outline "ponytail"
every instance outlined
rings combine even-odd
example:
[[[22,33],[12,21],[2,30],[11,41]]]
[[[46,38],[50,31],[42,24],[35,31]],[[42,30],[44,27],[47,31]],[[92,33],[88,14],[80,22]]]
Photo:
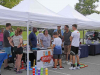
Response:
[[[23,29],[17,28],[16,32],[15,30],[15,35],[17,36],[21,34],[22,30]]]

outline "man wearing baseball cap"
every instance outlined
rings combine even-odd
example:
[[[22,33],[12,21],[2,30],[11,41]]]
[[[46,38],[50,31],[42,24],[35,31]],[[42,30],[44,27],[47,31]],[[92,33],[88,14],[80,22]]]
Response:
[[[61,30],[61,26],[57,26],[57,29],[53,31],[56,32],[57,32],[59,37],[62,39],[63,34],[63,30]]]

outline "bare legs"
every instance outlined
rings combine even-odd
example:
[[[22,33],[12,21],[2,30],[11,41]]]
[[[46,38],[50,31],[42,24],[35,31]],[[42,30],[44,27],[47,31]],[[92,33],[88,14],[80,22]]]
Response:
[[[22,54],[18,54],[17,56],[15,68],[16,66],[18,72],[20,69],[21,62],[22,56]]]
[[[4,67],[7,67],[8,65],[8,58],[4,60]],[[9,58],[9,55],[8,56]]]
[[[55,63],[54,67],[57,67],[58,59],[55,59]],[[62,66],[62,61],[63,60],[59,59],[59,64],[61,68]]]
[[[57,67],[58,61],[57,60],[59,59],[55,59],[55,60],[54,64],[55,62],[54,66]]]
[[[70,55],[70,62],[72,62],[72,55]]]
[[[77,64],[79,64],[79,57],[80,56],[76,55],[77,59]],[[75,56],[73,56],[73,64],[75,64]]]

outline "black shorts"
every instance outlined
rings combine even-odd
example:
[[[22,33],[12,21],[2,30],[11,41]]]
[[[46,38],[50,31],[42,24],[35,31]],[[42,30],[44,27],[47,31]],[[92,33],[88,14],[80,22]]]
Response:
[[[53,58],[54,59],[61,59],[61,54],[55,55],[54,53]]]
[[[78,53],[79,47],[77,47],[71,46],[71,49],[70,54],[73,55],[78,55]]]
[[[23,54],[23,48],[22,47],[18,48],[15,46],[14,49],[15,54]]]

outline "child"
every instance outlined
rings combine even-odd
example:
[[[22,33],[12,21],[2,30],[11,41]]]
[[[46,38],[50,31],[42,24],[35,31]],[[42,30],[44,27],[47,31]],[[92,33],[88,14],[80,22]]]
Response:
[[[62,60],[61,59],[62,49],[61,44],[62,46],[62,41],[58,36],[57,32],[54,32],[53,34],[54,40],[52,50],[53,48],[53,53],[54,63],[55,61],[53,69],[57,69],[57,63],[59,58],[59,62],[60,66],[59,69],[64,69],[64,67],[62,67]]]

